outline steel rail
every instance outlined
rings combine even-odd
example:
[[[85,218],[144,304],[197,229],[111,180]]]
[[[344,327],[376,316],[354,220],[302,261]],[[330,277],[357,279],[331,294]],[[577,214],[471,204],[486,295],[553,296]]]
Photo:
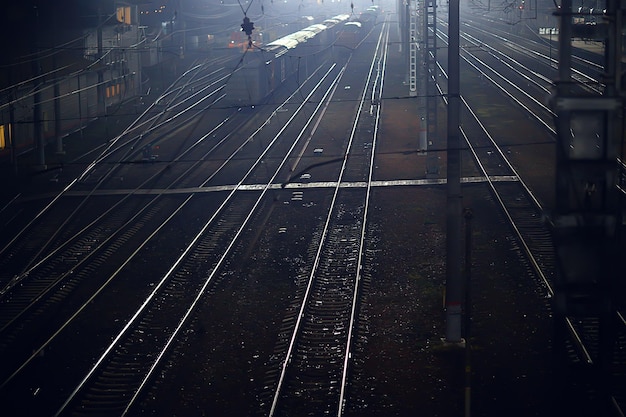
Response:
[[[143,126],[143,124],[148,123],[159,116],[151,118],[139,124],[140,120],[149,113],[150,109],[156,105],[154,103],[146,110],[122,132],[110,141],[105,148],[77,177],[73,179],[56,195],[17,233],[11,239],[0,251],[0,255],[4,254],[21,236],[35,224],[35,222],[51,209],[66,193],[72,189],[86,177],[96,166],[102,162],[112,153],[118,150],[113,147],[130,132]],[[157,126],[151,126],[152,130],[162,126],[162,123]],[[186,71],[176,82],[177,82],[190,71]],[[169,94],[167,91],[162,97]]]
[[[547,289],[549,298],[554,297],[554,290],[550,281],[534,255],[533,252],[520,229],[517,225],[504,200],[500,195],[480,159],[469,138],[465,133],[463,127],[460,127],[461,132],[475,160],[481,171],[486,178],[493,196],[498,202],[503,212],[514,231],[519,243],[532,267]],[[476,113],[469,105],[463,96],[461,97],[464,105],[470,112],[473,118],[498,151],[502,158],[515,173],[519,183],[523,186],[525,192],[539,212],[543,212],[544,209],[537,199],[534,197],[529,188],[522,179],[516,172],[502,151],[478,117]],[[569,317],[566,317],[566,326],[578,351],[579,355],[584,362],[589,365],[593,364],[593,359],[579,332],[574,325]],[[621,409],[614,397],[611,399],[616,410],[621,413]],[[439,84],[437,86],[443,98],[444,102],[448,103],[445,95]],[[625,322],[621,313],[616,311],[617,317],[622,319],[623,324]],[[444,69],[439,67],[447,79]]]
[[[328,237],[331,223],[339,197],[339,193],[348,162],[354,140],[366,99],[368,86],[370,85],[376,62],[378,52],[381,47],[382,31],[376,48],[375,55],[371,62],[364,89],[359,98],[356,113],[352,125],[342,162],[335,184],[327,216],[324,223],[311,270],[308,277],[306,286],[291,336],[290,335],[286,355],[280,367],[280,373],[268,415],[272,417],[276,414],[280,397],[286,380],[286,376],[303,326],[303,322],[322,256],[323,249]],[[352,331],[356,317],[356,309],[362,261],[362,255],[367,211],[364,210],[361,225],[361,239],[359,243],[359,260],[356,267],[355,286],[352,294],[351,313],[348,328],[348,341],[351,341]],[[342,377],[339,400],[337,404],[337,416],[341,416],[344,408],[345,388],[347,381],[348,364],[351,346],[348,342],[343,354]],[[374,153],[372,147],[372,156],[368,172],[368,182],[366,194],[366,207],[368,206],[369,196],[371,188],[371,179]],[[347,64],[352,59],[350,55]]]
[[[350,323],[348,330],[348,334],[344,358],[341,387],[337,416],[342,417],[345,405],[345,400],[349,366],[349,361],[351,357],[354,324],[357,319],[357,314],[358,296],[360,292],[361,276],[366,235],[372,184],[374,172],[374,162],[376,154],[376,148],[381,115],[381,107],[379,104],[376,108],[375,123],[373,131],[373,135],[367,182],[367,186],[359,246],[360,247],[357,263],[355,282],[355,289],[353,295]],[[387,58],[388,54],[389,25],[387,24],[383,27],[384,37],[383,44],[381,53],[383,62],[378,61],[377,77],[372,92],[372,97],[382,97]],[[381,41],[379,37],[379,46]]]
[[[214,221],[243,185],[246,179],[261,162],[272,146],[286,130],[290,123],[304,107],[309,99],[321,85],[335,67],[334,64],[324,75],[322,79],[310,93],[282,128],[279,133],[275,136],[233,189],[212,216],[204,225],[191,242],[154,289],[100,357],[68,397],[55,415],[61,415],[79,394],[87,385],[90,380],[113,350],[119,341],[123,337],[155,298],[157,293],[181,264],[192,252],[194,246],[205,233],[208,228]],[[227,246],[210,275],[206,277],[201,289],[190,305],[186,308],[186,312],[177,325],[139,385],[133,393],[127,404],[124,415],[128,412],[150,379],[171,345],[195,309],[205,292],[206,288],[213,279],[243,232],[256,209],[281,169],[287,162],[291,152],[295,147],[298,141],[294,140],[289,151],[271,178],[267,183],[248,214]],[[262,128],[258,128],[240,148],[250,141]]]
[[[195,194],[191,194],[145,241],[123,263],[114,273],[75,313],[71,315],[65,323],[57,330],[40,346],[34,349],[30,357],[12,374],[0,385],[0,389],[5,386],[34,359],[45,350],[48,345],[77,317],[79,313],[83,311],[105,288],[139,252],[141,248],[147,244],[156,234],[160,230],[191,200]],[[256,130],[233,151],[223,162],[201,185],[205,185],[223,168],[231,161],[235,159],[238,153],[248,144],[250,140],[260,132],[264,126],[270,122],[271,118],[277,114],[275,110],[270,117]],[[227,200],[222,203],[215,214],[208,222],[213,222],[216,217],[218,212],[222,210],[233,196],[236,190],[243,184],[244,178],[239,183],[231,192]],[[213,131],[206,134],[192,145],[194,147],[201,142],[205,138],[210,136]],[[293,99],[304,85],[295,91],[287,98],[285,102]],[[306,102],[301,104],[296,113],[290,117],[290,122],[294,117],[304,106]],[[258,164],[262,157],[261,155],[255,164]],[[249,175],[253,168],[251,168],[246,175]],[[278,135],[272,142],[273,143],[278,139]],[[222,140],[223,142],[227,139],[228,135]],[[287,124],[281,131],[286,130]],[[324,77],[328,76],[329,70]],[[220,145],[216,145],[212,148],[215,148]]]

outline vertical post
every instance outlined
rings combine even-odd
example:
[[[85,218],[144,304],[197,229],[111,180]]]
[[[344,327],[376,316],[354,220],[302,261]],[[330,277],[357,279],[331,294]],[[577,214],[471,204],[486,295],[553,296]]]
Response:
[[[562,0],[559,23],[558,50],[558,69],[557,94],[565,96],[570,95],[571,73],[571,49],[572,27],[572,0]],[[569,120],[567,120],[566,128],[569,130]],[[564,121],[564,118],[559,117],[558,121]],[[557,205],[559,200],[557,198]]]
[[[42,129],[41,110],[41,82],[39,76],[35,82],[35,92],[33,98],[34,102],[33,109],[33,135],[37,151],[37,162],[38,168],[44,170],[46,169],[45,160],[45,142]],[[39,67],[39,62],[35,59],[35,66]]]
[[[572,6],[572,0],[562,0],[559,19],[558,56],[558,78],[556,82],[556,97],[569,95],[569,85],[571,81],[571,68]],[[562,302],[557,299],[554,311],[554,359],[557,374],[561,374],[566,370],[564,354],[567,332],[565,318],[565,307],[561,307]],[[569,201],[566,188],[562,184],[564,175],[558,175],[566,157],[562,144],[558,142],[556,148],[557,183],[555,188],[556,212],[564,211],[563,205]],[[567,112],[561,111],[555,121],[558,139],[569,131],[569,116]],[[558,397],[564,392],[556,385],[558,394],[555,403],[559,403],[562,398]],[[558,289],[556,289],[555,299],[560,296]]]
[[[551,68],[552,68],[552,36],[553,28],[549,27],[548,26],[549,34],[549,60]]]
[[[464,273],[465,277],[465,353],[465,400],[464,417],[471,417],[471,359],[470,336],[472,311],[471,288],[471,265],[472,259],[471,255],[472,243],[472,223],[473,213],[470,208],[464,209],[465,227],[465,269]]]
[[[9,98],[9,141],[11,149],[11,160],[13,167],[14,174],[17,178],[18,170],[18,155],[16,147],[15,122],[15,115],[14,104],[16,99],[17,93],[12,92]]]
[[[601,399],[600,407],[605,407],[608,413],[612,403],[613,351],[615,339],[615,317],[613,295],[618,287],[617,282],[620,276],[624,277],[623,273],[618,273],[618,259],[621,255],[617,248],[620,241],[621,207],[622,196],[616,191],[619,178],[615,160],[619,154],[619,150],[623,143],[621,125],[623,118],[623,102],[616,111],[610,111],[605,114],[606,125],[605,129],[606,137],[604,143],[605,149],[604,160],[609,163],[604,172],[607,184],[610,191],[605,199],[603,214],[605,219],[605,224],[612,225],[611,229],[605,231],[603,237],[607,250],[600,256],[600,262],[605,272],[598,280],[601,294],[601,299],[599,333],[599,353],[597,374],[599,389],[605,397]],[[619,98],[622,91],[622,80],[623,16],[624,12],[622,3],[618,0],[606,0],[606,8],[610,21],[605,47],[605,77],[607,81],[604,96],[611,98]]]
[[[425,149],[431,151],[427,153],[426,170],[427,177],[439,177],[439,153],[435,151],[442,145],[439,141],[437,130],[438,122],[438,109],[439,99],[437,87],[437,75],[438,71],[437,60],[437,29],[436,25],[437,17],[437,0],[424,0],[424,55],[425,77],[426,107],[425,130],[424,132],[426,145]]]
[[[60,80],[56,79],[54,82],[53,90],[54,100],[54,128],[56,144],[56,154],[60,155],[64,154],[62,130],[61,119],[61,105]],[[53,27],[54,37],[53,41],[55,45],[58,43],[56,38],[57,28],[58,24],[56,19],[53,19]],[[53,64],[54,68],[57,68],[57,57],[56,53],[53,57]]]
[[[56,143],[56,153],[60,155],[64,154],[63,142],[63,138],[61,132],[61,115],[60,94],[60,90],[59,81],[55,81],[53,89],[54,91],[54,124]]]
[[[460,128],[460,76],[459,33],[460,19],[459,12],[459,0],[450,0],[449,4],[448,55],[449,74],[448,83],[448,106],[447,129],[448,134],[447,147],[447,200],[446,261],[446,342],[461,343],[461,311],[462,295],[461,256],[462,202],[460,179]]]
[[[137,37],[136,39],[137,43],[135,55],[135,68],[137,72],[135,79],[135,94],[138,94],[140,96],[140,100],[144,93],[143,89],[142,78],[143,56],[144,55],[143,51],[144,47],[138,45],[141,45],[140,40],[141,40],[142,28],[140,20],[140,15],[136,4],[133,9],[133,13],[132,16],[136,16],[136,21],[130,21],[137,25]]]
[[[79,128],[81,141],[82,143],[83,137],[82,108],[82,99],[81,84],[80,80],[81,76],[79,73],[76,78],[77,80],[77,92],[78,110],[79,124]]]
[[[417,72],[418,30],[417,14],[418,0],[414,0],[412,4],[409,8],[409,29],[408,27],[409,35],[409,66],[408,70],[409,74],[409,95],[414,97],[418,95],[417,88],[417,79],[418,75]]]
[[[187,20],[184,15],[183,10],[183,1],[185,0],[179,0],[179,9],[182,20],[181,22],[182,34],[181,47],[180,47],[182,58],[186,52],[187,22]]]
[[[409,34],[410,26],[410,0],[405,0],[403,10],[403,28],[402,33],[404,38],[402,42],[404,49],[405,68],[410,69],[410,38]],[[405,80],[408,85],[410,78],[410,71],[407,71]]]
[[[33,136],[37,152],[36,156],[38,168],[44,170],[46,169],[45,162],[45,142],[42,129],[41,110],[41,85],[43,84],[40,75],[41,75],[40,46],[40,40],[38,35],[35,35],[36,37],[34,44],[35,51],[34,52],[36,57],[33,61],[32,65],[35,78],[34,84],[35,92],[33,96]],[[35,20],[38,26],[39,24],[39,11],[35,5]]]
[[[97,74],[98,82],[97,89],[98,111],[98,116],[105,114],[106,108],[105,93],[103,67],[102,62],[99,62]],[[97,59],[100,60],[103,58],[103,20],[102,11],[100,6],[98,6],[98,16],[97,39]]]
[[[556,286],[554,299],[555,303],[553,323],[554,342],[553,347],[553,361],[555,368],[555,374],[560,377],[554,385],[554,394],[556,398],[553,404],[553,413],[559,413],[559,404],[567,399],[567,389],[559,379],[564,377],[567,371],[566,348],[567,331],[566,324],[565,303],[559,299],[564,297]],[[555,97],[570,96],[571,70],[572,0],[561,0],[561,9],[554,12],[559,16],[558,23],[559,30],[558,37],[558,49],[557,53],[558,63],[558,77],[556,81]],[[567,139],[569,135],[569,113],[561,110],[556,117],[555,124],[557,131],[556,162],[557,175],[555,189],[555,212],[565,211],[565,205],[569,200],[566,187],[563,183],[567,173],[559,174],[566,159],[566,154],[561,143],[561,138]],[[555,246],[559,245],[555,241]]]

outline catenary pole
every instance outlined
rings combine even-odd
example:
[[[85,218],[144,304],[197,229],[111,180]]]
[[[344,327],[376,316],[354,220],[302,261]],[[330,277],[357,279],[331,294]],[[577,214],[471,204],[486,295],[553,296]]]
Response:
[[[460,68],[459,45],[459,0],[450,0],[449,5],[448,54],[448,98],[447,139],[447,208],[446,217],[447,221],[446,238],[446,330],[445,341],[449,343],[458,343],[462,341],[461,334],[461,316],[463,289],[463,282],[461,273],[462,231],[462,199],[460,181],[460,151],[459,147],[460,139]]]

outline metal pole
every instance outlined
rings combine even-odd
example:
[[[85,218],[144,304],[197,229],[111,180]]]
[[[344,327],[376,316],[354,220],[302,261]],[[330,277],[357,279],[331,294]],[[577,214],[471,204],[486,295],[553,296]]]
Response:
[[[13,170],[15,177],[17,177],[18,171],[18,153],[16,147],[15,122],[14,107],[14,103],[16,99],[17,93],[12,92],[9,98],[9,138],[11,150],[11,161],[13,165]]]
[[[556,12],[559,16],[558,53],[558,77],[556,81],[556,96],[569,96],[571,79],[571,55],[572,19],[571,12],[572,0],[562,0],[560,9]],[[567,330],[566,325],[565,302],[561,300],[563,296],[557,287],[555,287],[555,303],[553,324],[554,328],[554,345],[553,349],[555,372],[558,377],[562,377],[567,374],[567,361],[564,353],[566,349]],[[564,171],[560,176],[558,173],[567,158],[560,140],[558,140],[556,150],[556,157],[557,175],[555,191],[555,212],[564,212],[569,199],[566,187],[562,184],[568,173]],[[568,137],[570,121],[568,112],[561,111],[555,121],[558,138]],[[567,388],[559,381],[554,386],[554,392],[556,399],[553,403],[552,413],[557,416],[559,412],[559,404],[567,400]]]
[[[548,28],[549,32],[549,60],[551,68],[552,68],[552,32],[553,32],[552,28]]]
[[[448,133],[447,150],[447,202],[446,281],[446,343],[461,343],[461,309],[462,295],[461,256],[462,200],[460,181],[460,128],[460,68],[459,45],[459,0],[450,0],[449,4],[448,57],[449,72],[448,85],[448,108],[447,129]]]
[[[464,209],[465,227],[465,279],[465,367],[465,410],[464,417],[471,417],[471,358],[470,337],[472,308],[471,299],[471,275],[472,223],[473,213],[470,208]]]
[[[56,154],[60,155],[64,154],[63,139],[61,131],[61,114],[60,91],[60,82],[57,80],[54,85],[54,122],[55,126],[56,148]]]
[[[53,88],[54,92],[54,127],[56,143],[56,153],[60,155],[64,154],[63,139],[62,135],[61,122],[61,105],[60,80],[55,79]],[[57,22],[55,18],[53,25],[55,37],[54,44],[58,43],[56,39],[57,27]],[[57,58],[56,53],[53,57],[53,64],[56,69],[57,67]]]
[[[404,6],[403,11],[404,9],[403,24],[404,26],[402,32],[404,36],[404,40],[403,44],[404,50],[405,68],[410,69],[410,38],[409,34],[410,26],[410,0],[406,0]],[[410,72],[411,71],[407,70],[405,80],[408,85],[410,77]]]
[[[104,79],[103,63],[99,61],[97,75],[98,82],[97,89],[98,111],[98,116],[104,115],[106,110]],[[97,39],[97,59],[100,60],[103,58],[103,21],[102,10],[100,6],[98,8],[98,16]]]
[[[44,170],[46,169],[45,158],[45,141],[42,128],[43,128],[42,124],[41,103],[42,99],[41,88],[43,84],[42,80],[40,76],[41,72],[40,40],[38,35],[36,35],[35,46],[35,51],[36,57],[32,64],[33,68],[33,72],[36,78],[35,83],[35,92],[33,98],[33,135],[35,144],[37,151],[36,157],[38,169]],[[36,6],[35,8],[35,18],[38,25],[39,23],[39,12]]]
[[[82,143],[83,137],[83,133],[82,112],[82,105],[81,88],[81,84],[80,80],[81,76],[79,73],[76,78],[77,80],[77,94],[78,106],[79,124],[80,138]]]

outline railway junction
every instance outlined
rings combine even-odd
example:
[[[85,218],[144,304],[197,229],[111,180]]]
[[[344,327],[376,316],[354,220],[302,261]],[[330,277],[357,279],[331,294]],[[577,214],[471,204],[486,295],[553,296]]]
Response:
[[[460,173],[463,256],[462,343],[448,343],[450,299],[446,296],[449,150],[447,146],[450,57],[439,56],[423,88],[430,100],[411,94],[407,70],[407,51],[397,30],[403,15],[392,4],[349,50],[344,44],[323,52],[331,57],[315,67],[309,55],[306,66],[256,104],[224,102],[227,83],[240,60],[227,56],[187,55],[188,69],[142,100],[126,102],[118,111],[65,139],[66,153],[48,159],[48,168],[8,191],[2,205],[0,350],[6,359],[0,369],[0,395],[12,415],[260,415],[432,416],[471,415],[486,416],[618,415],[625,405],[626,327],[622,313],[624,288],[616,285],[609,355],[606,351],[604,320],[565,309],[566,336],[555,320],[557,258],[546,218],[558,203],[554,188],[558,178],[555,115],[538,97],[547,97],[559,69],[550,45],[529,37],[533,28],[498,24],[499,20],[465,9],[460,32]],[[605,88],[592,80],[601,65],[596,54],[575,50],[572,70],[592,88]],[[426,23],[441,49],[448,48],[449,23],[442,12]],[[280,55],[302,61],[298,48]]]

